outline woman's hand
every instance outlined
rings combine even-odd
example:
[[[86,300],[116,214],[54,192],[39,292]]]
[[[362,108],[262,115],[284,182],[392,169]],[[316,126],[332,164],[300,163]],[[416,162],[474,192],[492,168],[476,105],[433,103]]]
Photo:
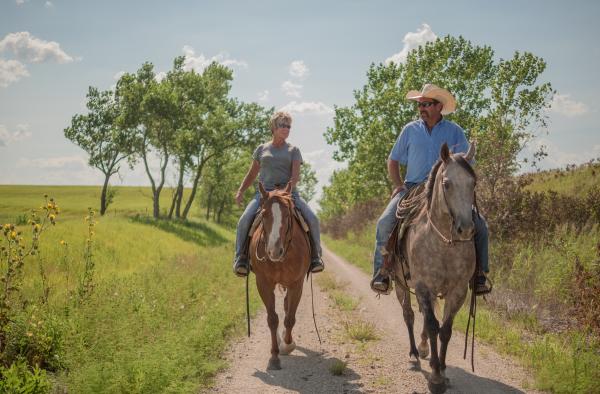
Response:
[[[235,196],[235,200],[239,207],[240,206],[241,206],[243,202],[243,192],[242,192],[239,190],[238,190]]]

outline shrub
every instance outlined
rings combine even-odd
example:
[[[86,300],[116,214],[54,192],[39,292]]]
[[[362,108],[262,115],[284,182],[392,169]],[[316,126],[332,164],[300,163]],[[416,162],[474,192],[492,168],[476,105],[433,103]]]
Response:
[[[0,392],[5,393],[41,394],[50,393],[51,385],[46,375],[45,371],[36,366],[31,371],[25,362],[21,361],[15,363],[14,363],[8,368],[0,367]]]

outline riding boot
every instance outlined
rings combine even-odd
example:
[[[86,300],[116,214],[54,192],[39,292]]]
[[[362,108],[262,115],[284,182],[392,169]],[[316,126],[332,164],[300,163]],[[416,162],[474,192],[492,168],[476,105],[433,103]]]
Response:
[[[484,272],[480,270],[476,273],[475,282],[475,294],[478,296],[487,294],[491,292],[491,288],[487,282],[487,278]]]
[[[320,256],[319,257],[319,252],[314,242],[310,233],[306,235],[308,235],[311,251],[311,262],[309,270],[312,273],[318,273],[323,271],[324,269],[324,264]]]
[[[244,277],[248,275],[249,271],[249,262],[247,256],[243,255],[241,255],[234,260],[233,271],[236,275],[240,277]]]

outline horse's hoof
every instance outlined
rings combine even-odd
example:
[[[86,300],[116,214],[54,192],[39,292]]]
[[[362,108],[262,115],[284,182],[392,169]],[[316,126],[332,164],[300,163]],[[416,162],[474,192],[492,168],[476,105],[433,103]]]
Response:
[[[411,353],[409,360],[409,369],[417,371],[420,370],[420,366],[421,367],[419,358],[416,355],[412,354]]]
[[[272,359],[274,358],[270,359],[267,368],[267,370],[281,370],[281,364],[279,359]]]
[[[447,384],[444,378],[441,383],[434,383],[430,381],[428,381],[428,387],[431,393],[434,394],[441,394],[445,392],[447,388]]]
[[[424,346],[419,345],[418,348],[419,357],[422,359],[424,359],[428,357],[429,355],[429,347],[426,343]]]
[[[296,347],[296,345],[294,341],[293,340],[290,344],[286,344],[284,340],[282,340],[279,347],[280,355],[289,355]]]

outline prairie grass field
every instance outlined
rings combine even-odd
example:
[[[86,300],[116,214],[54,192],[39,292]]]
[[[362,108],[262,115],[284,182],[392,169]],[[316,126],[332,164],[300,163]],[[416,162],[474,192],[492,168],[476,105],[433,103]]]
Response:
[[[10,338],[6,351],[11,357],[39,361],[56,392],[91,393],[191,393],[210,385],[211,378],[225,365],[221,355],[230,336],[239,334],[245,326],[245,284],[231,273],[234,239],[233,230],[194,217],[188,222],[155,220],[146,216],[152,205],[150,188],[118,187],[114,203],[104,217],[96,216],[90,258],[85,258],[89,222],[84,221],[88,207],[99,206],[100,187],[0,186],[0,223],[20,223],[26,243],[29,229],[25,219],[30,209],[44,204],[44,193],[55,199],[61,210],[55,225],[42,233],[38,255],[27,258],[23,268],[22,289],[15,301],[15,315],[10,327]],[[88,292],[82,297],[82,285],[86,264],[89,259],[93,264]],[[251,291],[251,310],[255,312],[259,304],[255,291]],[[162,207],[171,203],[166,190],[163,194]]]

